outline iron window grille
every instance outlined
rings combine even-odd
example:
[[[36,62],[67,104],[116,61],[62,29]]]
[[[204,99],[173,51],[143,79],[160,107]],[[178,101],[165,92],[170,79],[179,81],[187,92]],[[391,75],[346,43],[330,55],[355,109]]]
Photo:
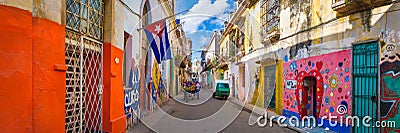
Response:
[[[81,34],[92,38],[101,41],[103,40],[103,31],[104,27],[103,23],[104,17],[104,4],[103,0],[66,0],[66,28]]]
[[[262,30],[266,32],[266,33],[270,32],[274,30],[278,30],[279,26],[279,20],[280,22],[279,13],[279,0],[263,0],[261,4],[262,13],[261,18],[262,26]]]

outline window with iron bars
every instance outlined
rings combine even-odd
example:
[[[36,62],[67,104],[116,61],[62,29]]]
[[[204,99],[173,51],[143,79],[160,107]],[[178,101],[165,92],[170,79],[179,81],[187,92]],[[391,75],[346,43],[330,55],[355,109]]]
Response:
[[[262,11],[261,20],[262,24],[262,28],[263,32],[268,33],[279,29],[279,19],[280,21],[279,14],[279,0],[262,0],[261,7]]]
[[[236,45],[237,47],[237,43],[236,39],[237,41],[236,34],[236,29],[233,29],[229,34],[230,38],[229,43],[228,47],[229,45],[229,57],[231,58],[235,57],[235,56],[237,52],[236,49],[237,51]]]
[[[103,41],[103,28],[104,8],[104,4],[103,0],[66,0],[66,28],[70,30],[74,31],[80,34],[90,37],[99,41]]]

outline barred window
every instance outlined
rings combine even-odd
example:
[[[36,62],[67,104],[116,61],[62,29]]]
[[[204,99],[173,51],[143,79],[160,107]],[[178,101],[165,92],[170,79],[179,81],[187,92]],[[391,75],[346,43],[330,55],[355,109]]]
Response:
[[[104,8],[104,4],[103,0],[66,0],[66,27],[69,29],[84,35],[94,38],[94,39],[102,41],[103,39],[103,30]]]
[[[279,0],[262,0],[261,6],[262,10],[261,20],[262,24],[262,30],[267,32],[267,33],[273,30],[278,30],[279,26]]]

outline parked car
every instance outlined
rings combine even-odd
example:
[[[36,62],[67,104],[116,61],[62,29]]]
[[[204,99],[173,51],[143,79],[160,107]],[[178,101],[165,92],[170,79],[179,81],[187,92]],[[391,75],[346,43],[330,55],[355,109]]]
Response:
[[[229,96],[230,93],[229,82],[228,80],[217,80],[216,79],[215,84],[213,88],[213,98],[219,97],[224,99],[226,100]]]

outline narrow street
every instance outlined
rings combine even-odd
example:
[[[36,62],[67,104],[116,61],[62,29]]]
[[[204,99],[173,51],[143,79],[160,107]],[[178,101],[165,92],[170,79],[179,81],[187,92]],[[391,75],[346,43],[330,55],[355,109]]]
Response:
[[[166,112],[170,115],[179,119],[188,120],[198,120],[203,119],[207,117],[212,117],[212,115],[222,110],[224,110],[223,105],[229,105],[235,109],[240,114],[232,116],[237,116],[233,121],[229,122],[230,119],[227,120],[229,124],[223,128],[218,131],[221,132],[266,132],[283,133],[296,132],[288,128],[278,127],[274,122],[273,127],[260,127],[256,125],[250,126],[249,127],[248,122],[251,112],[244,110],[240,110],[241,106],[233,103],[229,97],[228,100],[225,100],[211,97],[211,90],[204,90],[201,95],[199,99],[191,99],[186,102],[183,98],[183,94],[177,95],[174,99],[170,99],[167,104],[162,107],[162,110]],[[146,126],[143,122],[141,122],[128,130],[128,132],[132,133],[141,132],[139,133],[150,132],[159,132],[159,130],[150,128]],[[163,121],[168,121],[162,119],[157,123],[155,127],[183,128],[186,126],[175,127],[170,123]],[[206,130],[210,127],[198,125],[199,129],[203,130],[203,132],[215,132],[212,129]],[[179,129],[169,129],[163,128],[163,131],[183,131]],[[194,130],[188,129],[182,129],[185,130],[191,130],[191,132],[199,132],[195,128]],[[190,104],[198,101],[202,101],[201,103],[197,103],[197,105]],[[166,123],[168,125],[162,125]],[[213,124],[218,124],[217,122]]]
[[[318,133],[400,133],[400,0],[0,0],[0,85],[0,133],[141,133],[146,132],[169,133],[254,133],[264,132],[281,133],[295,132]]]

